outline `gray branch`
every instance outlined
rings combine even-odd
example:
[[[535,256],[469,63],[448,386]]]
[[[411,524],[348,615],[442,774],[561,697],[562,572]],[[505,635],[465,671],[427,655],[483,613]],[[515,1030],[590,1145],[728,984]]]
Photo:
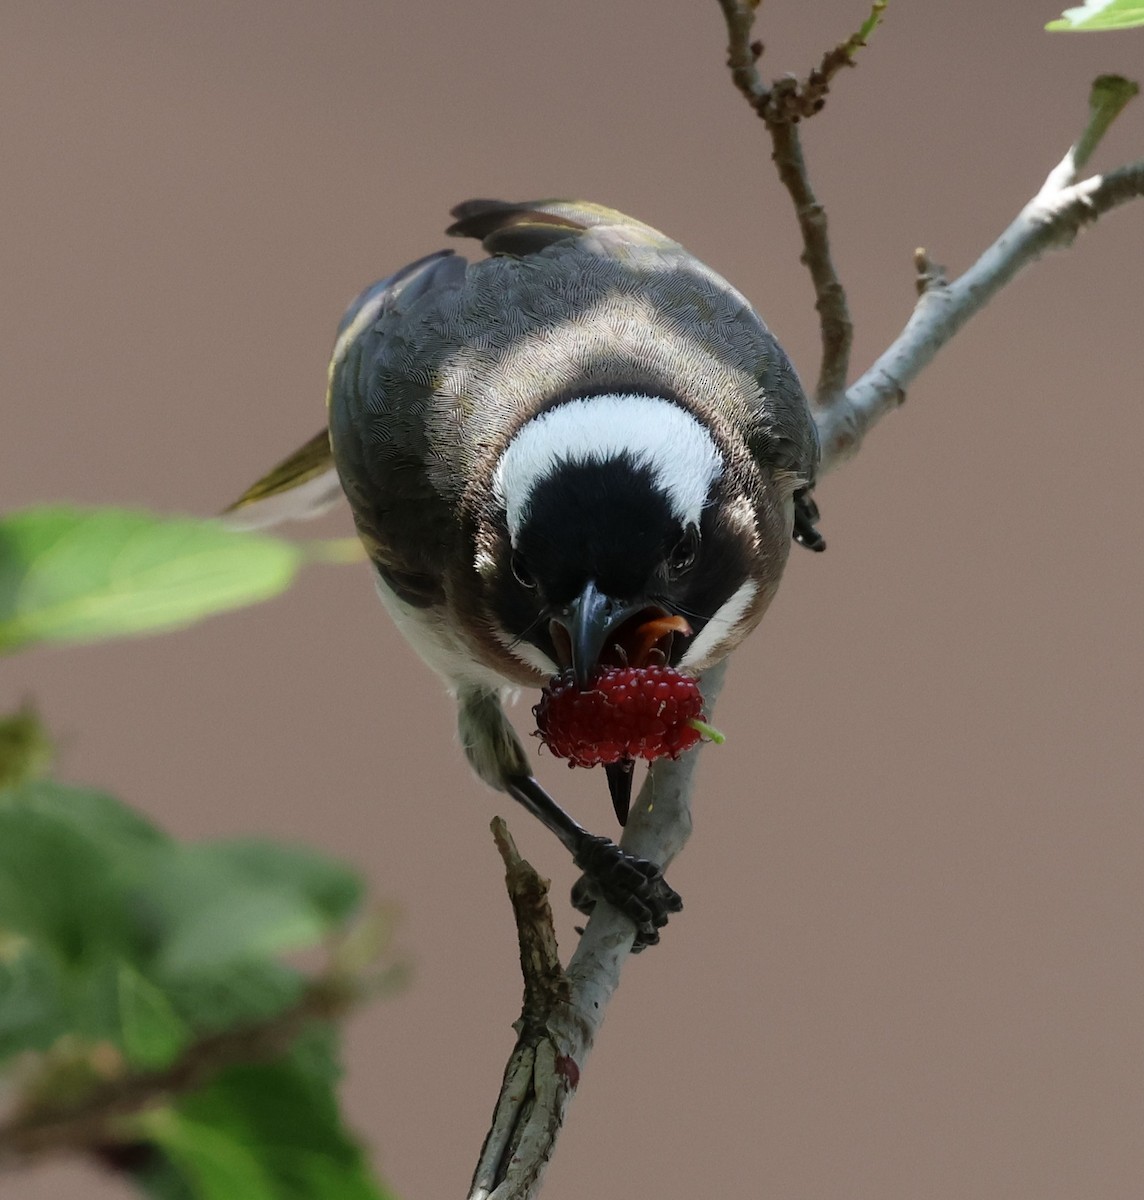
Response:
[[[629,920],[604,903],[597,905],[566,971],[560,972],[547,903],[521,902],[517,892],[528,895],[530,866],[514,878],[513,857],[497,837],[509,868],[509,890],[514,900],[526,987],[524,1012],[517,1026],[520,1037],[512,1053],[468,1200],[525,1200],[537,1196],[571,1099],[631,949],[634,932]],[[1017,218],[969,270],[951,284],[922,250],[915,253],[920,298],[902,333],[855,384],[815,413],[823,446],[824,472],[854,456],[868,428],[901,403],[907,386],[954,334],[1023,268],[1051,249],[1069,246],[1079,230],[1126,201],[1144,195],[1144,160],[1077,183],[1076,177],[1114,117],[1135,93],[1135,85],[1111,77],[1098,80],[1092,90],[1090,119],[1084,133]],[[691,832],[690,798],[698,752],[654,763],[636,802],[621,845],[628,851],[666,866],[680,852]],[[760,83],[747,39],[755,5],[721,0],[731,33],[729,64],[742,91],[749,94]],[[724,679],[725,662],[708,672],[701,683],[710,712]]]
[[[509,889],[516,915],[525,981],[525,1005],[517,1026],[518,1034],[471,1187],[469,1200],[524,1200],[537,1195],[574,1091],[634,941],[634,925],[607,903],[598,902],[563,977],[563,985],[549,985],[547,999],[536,1000],[546,988],[537,979],[551,978],[551,960],[530,949],[548,936],[535,925],[551,925],[551,913],[542,914],[522,896],[530,887],[507,855]],[[655,761],[634,804],[621,844],[629,852],[666,866],[681,851],[691,832],[690,798],[699,749],[672,760]],[[701,678],[706,712],[712,711],[725,675],[726,663],[714,667]],[[498,844],[504,857],[505,847],[498,831]]]
[[[1100,77],[1093,86],[1090,121],[1083,134],[1001,236],[958,278],[950,283],[932,268],[924,251],[917,252],[920,297],[903,331],[873,365],[835,401],[824,404],[815,412],[822,446],[822,473],[833,469],[854,455],[869,429],[903,402],[908,386],[944,345],[1018,273],[1051,250],[1070,246],[1079,231],[1112,209],[1144,194],[1144,159],[1078,182],[1076,177],[1114,117],[1136,93],[1136,86],[1116,77]]]

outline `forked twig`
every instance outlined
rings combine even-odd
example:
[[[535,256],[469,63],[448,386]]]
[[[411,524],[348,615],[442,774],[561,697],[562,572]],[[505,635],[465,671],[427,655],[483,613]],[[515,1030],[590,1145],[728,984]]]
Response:
[[[629,919],[604,902],[597,903],[565,972],[559,972],[546,897],[542,905],[527,898],[535,887],[536,873],[516,855],[502,823],[493,832],[508,869],[506,878],[516,917],[525,979],[525,1002],[517,1024],[518,1040],[511,1055],[471,1187],[469,1200],[522,1200],[536,1195],[581,1073],[633,945],[634,927]],[[691,832],[690,798],[699,751],[691,751],[677,760],[662,759],[654,763],[633,805],[621,844],[629,852],[665,866],[680,852]],[[701,679],[706,710],[712,712],[727,668],[725,662],[709,670]]]
[[[804,241],[804,258],[814,279],[823,334],[823,364],[819,382],[817,419],[826,471],[854,455],[866,430],[901,402],[905,388],[945,342],[1015,274],[1050,248],[1069,244],[1079,229],[1127,200],[1144,195],[1144,160],[1077,183],[1076,177],[1114,117],[1135,93],[1135,86],[1109,76],[1095,82],[1089,121],[1082,136],[1006,231],[965,274],[951,284],[923,250],[914,252],[919,296],[913,315],[895,342],[849,390],[844,390],[852,335],[843,291],[829,256],[825,216],[810,186],[791,114],[813,97],[806,83],[778,91],[764,87],[756,67],[762,47],[750,41],[755,5],[720,0],[730,37],[728,61],[734,81],[766,122],[775,145],[775,160],[795,202]],[[518,857],[503,827],[497,833],[516,913],[526,985],[524,1010],[517,1024],[519,1039],[510,1059],[469,1200],[525,1200],[536,1195],[582,1069],[630,951],[634,932],[630,922],[605,903],[597,905],[566,971],[560,971],[544,886]],[[633,853],[665,865],[680,851],[690,832],[690,797],[697,754],[655,763],[633,809],[622,845]],[[705,700],[712,706],[726,671],[723,663],[703,677]],[[847,44],[851,56],[885,5],[877,3],[866,26]],[[788,119],[766,115],[772,105]]]
[[[1094,82],[1090,96],[1090,114],[1085,129],[1039,190],[995,242],[959,278],[947,283],[940,268],[934,268],[923,250],[915,253],[920,295],[903,331],[855,383],[816,413],[822,451],[822,474],[854,456],[869,428],[904,401],[907,387],[960,328],[1024,268],[1052,250],[1070,245],[1079,231],[1113,208],[1144,195],[1144,159],[1077,182],[1077,176],[1120,111],[1137,94],[1138,86],[1118,76],[1102,76]]]
[[[734,84],[763,121],[772,140],[772,157],[780,178],[792,200],[803,243],[801,259],[811,275],[820,322],[822,358],[815,394],[816,405],[827,405],[843,392],[848,377],[853,328],[844,289],[831,256],[826,214],[813,189],[801,145],[798,123],[823,109],[832,79],[844,67],[853,65],[856,54],[880,20],[887,0],[875,0],[868,18],[857,32],[825,53],[820,62],[803,80],[788,75],[768,86],[757,69],[763,50],[762,42],[751,40],[758,5],[750,0],[719,0],[728,32],[728,63]]]

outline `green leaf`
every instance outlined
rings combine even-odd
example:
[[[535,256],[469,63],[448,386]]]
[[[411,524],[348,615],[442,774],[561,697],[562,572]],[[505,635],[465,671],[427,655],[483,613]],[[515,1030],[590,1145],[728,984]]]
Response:
[[[159,847],[176,845],[169,837],[139,813],[108,794],[47,780],[34,780],[17,787],[0,790],[0,812],[6,809],[38,813],[63,823],[97,846],[108,856],[120,855],[128,858]]]
[[[74,966],[89,965],[97,958],[122,951],[130,944],[132,931],[122,892],[116,885],[114,864],[103,850],[59,818],[44,812],[10,806],[0,808],[0,928],[46,942],[64,962]]]
[[[117,976],[120,1029],[119,1041],[129,1062],[138,1068],[155,1069],[170,1065],[190,1042],[190,1030],[177,1014],[166,994],[128,963],[120,962]]]
[[[1087,0],[1080,6],[1066,9],[1060,18],[1049,23],[1045,29],[1052,31],[1089,31],[1123,29],[1144,25],[1144,0]]]
[[[167,974],[177,974],[315,945],[351,912],[361,897],[361,882],[345,867],[308,850],[252,840],[184,847],[147,883],[147,898],[162,932],[161,970]]]
[[[150,1114],[141,1124],[144,1133],[165,1151],[172,1165],[185,1178],[187,1194],[199,1200],[275,1200],[278,1194],[255,1150],[244,1145],[233,1131],[189,1118],[176,1111],[167,1110]]]
[[[361,901],[363,889],[360,879],[345,865],[306,847],[281,844],[258,839],[235,839],[230,841],[213,843],[209,848],[214,859],[251,883],[266,887],[288,889],[319,913],[328,924],[342,921],[351,915]]]
[[[45,942],[71,969],[91,970],[102,958],[135,960],[146,951],[147,940],[135,891],[141,879],[160,872],[156,861],[177,852],[179,847],[141,816],[108,795],[40,779],[17,788],[0,789],[0,926]]]
[[[197,1194],[192,1188],[186,1177],[176,1168],[168,1157],[148,1145],[148,1153],[137,1155],[137,1161],[128,1168],[132,1183],[137,1191],[154,1200],[198,1200]]]
[[[285,590],[305,557],[301,548],[281,539],[229,530],[219,523],[188,518],[163,517],[136,511],[50,507],[15,512],[0,520],[0,653],[42,641],[88,641],[182,627],[218,612],[264,600]]]
[[[232,963],[180,973],[158,973],[157,978],[176,1013],[200,1035],[219,1031],[238,1025],[269,1020],[297,1001],[301,995],[303,979],[300,973],[273,959]]]
[[[279,1063],[232,1067],[203,1089],[180,1100],[173,1108],[141,1118],[143,1135],[154,1141],[191,1183],[193,1194],[201,1200],[308,1200],[321,1195],[346,1200],[383,1200],[388,1195],[372,1177],[357,1143],[343,1128],[333,1092],[325,1080],[287,1058]]]
[[[35,710],[27,704],[11,716],[0,720],[0,788],[16,786],[46,773],[53,757],[53,745]]]
[[[63,983],[59,961],[42,947],[27,940],[10,935],[0,941],[0,1062],[22,1051],[45,1051],[68,1027],[64,1009]]]

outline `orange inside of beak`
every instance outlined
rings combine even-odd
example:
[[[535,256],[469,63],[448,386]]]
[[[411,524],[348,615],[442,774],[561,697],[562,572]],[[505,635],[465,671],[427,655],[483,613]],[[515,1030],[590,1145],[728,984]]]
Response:
[[[691,636],[692,632],[690,625],[682,616],[673,615],[654,618],[643,623],[637,627],[627,648],[629,665],[635,667],[644,667],[654,651],[660,650],[666,660],[666,649],[660,643],[668,642],[672,634],[678,633],[684,636]]]

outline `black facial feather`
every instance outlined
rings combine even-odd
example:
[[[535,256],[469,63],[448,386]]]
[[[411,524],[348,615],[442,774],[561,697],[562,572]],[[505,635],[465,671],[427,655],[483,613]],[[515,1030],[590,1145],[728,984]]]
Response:
[[[652,472],[624,455],[603,462],[565,463],[537,485],[530,499],[529,514],[517,542],[517,551],[551,604],[564,604],[576,596],[590,579],[605,593],[623,599],[639,595],[647,588],[649,579],[682,531],[666,497],[654,486]]]
[[[698,634],[721,605],[741,586],[751,573],[751,559],[741,531],[728,525],[725,507],[714,502],[704,510],[700,524],[700,551],[696,562],[670,594],[692,626],[694,634]]]
[[[545,654],[553,655],[547,620],[537,618],[570,602],[591,579],[606,594],[624,602],[646,600],[687,618],[696,634],[747,577],[751,568],[741,532],[726,523],[720,483],[702,515],[694,562],[676,575],[668,562],[688,533],[674,515],[668,498],[656,488],[652,471],[623,455],[602,462],[565,463],[536,486],[513,555],[504,554],[504,565],[493,583],[492,598],[501,625],[512,635],[535,643]],[[678,660],[686,650],[685,639],[676,639],[672,657]]]

